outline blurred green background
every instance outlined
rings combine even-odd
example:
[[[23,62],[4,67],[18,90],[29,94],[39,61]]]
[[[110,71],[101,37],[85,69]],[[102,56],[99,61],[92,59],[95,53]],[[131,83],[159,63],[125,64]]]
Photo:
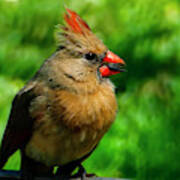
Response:
[[[0,140],[9,115],[12,99],[21,87],[30,79],[40,66],[56,49],[56,44],[54,38],[55,25],[62,23],[62,16],[64,9],[64,5],[78,12],[88,23],[93,30],[105,43],[110,49],[124,59],[127,63],[128,73],[122,73],[111,78],[115,84],[117,88],[117,98],[119,105],[119,111],[116,121],[108,133],[103,139],[97,149],[93,154],[84,164],[88,171],[102,176],[144,179],[173,180],[180,179],[180,71],[180,0],[174,0],[86,0],[82,1],[68,0],[0,0]],[[20,160],[18,151],[6,164],[6,169],[18,169]]]

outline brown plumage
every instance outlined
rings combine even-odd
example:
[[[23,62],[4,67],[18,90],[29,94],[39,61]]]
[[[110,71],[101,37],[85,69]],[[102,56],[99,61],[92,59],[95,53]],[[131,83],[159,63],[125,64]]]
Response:
[[[73,11],[68,9],[64,17],[66,25],[61,27],[61,31],[58,35],[58,37],[61,48],[52,55],[42,66],[36,74],[16,96],[13,102],[10,117],[4,135],[0,151],[0,168],[2,168],[10,155],[14,153],[17,149],[21,149],[22,159],[22,163],[21,167],[23,174],[26,178],[38,175],[52,175],[52,170],[54,166],[60,166],[60,172],[56,173],[60,175],[64,174],[71,175],[72,170],[82,162],[95,148],[104,134],[109,128],[114,120],[117,110],[117,105],[114,92],[114,88],[109,79],[104,77],[109,75],[118,73],[122,71],[123,60],[108,50],[106,46],[94,35],[87,24]]]

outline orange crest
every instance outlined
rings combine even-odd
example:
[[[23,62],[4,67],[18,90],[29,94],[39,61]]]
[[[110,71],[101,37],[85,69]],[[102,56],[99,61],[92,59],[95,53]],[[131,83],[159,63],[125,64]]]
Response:
[[[64,18],[65,21],[69,26],[74,33],[78,33],[82,34],[84,33],[83,30],[84,29],[90,30],[90,28],[85,21],[81,19],[79,15],[75,12],[67,8],[66,7],[66,12],[68,13],[65,13]]]

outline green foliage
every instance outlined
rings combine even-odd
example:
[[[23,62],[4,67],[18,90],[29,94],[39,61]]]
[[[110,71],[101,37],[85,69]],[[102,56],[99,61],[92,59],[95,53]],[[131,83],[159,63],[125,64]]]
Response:
[[[12,99],[16,93],[23,85],[26,81],[30,79],[40,66],[44,60],[50,56],[56,48],[54,37],[54,30],[56,25],[62,22],[62,13],[64,8],[64,4],[78,12],[88,23],[91,27],[110,49],[118,54],[126,61],[127,65],[128,73],[121,74],[111,77],[117,88],[117,98],[119,105],[119,111],[116,121],[97,149],[88,160],[84,163],[87,169],[91,172],[95,172],[100,175],[105,176],[134,177],[138,179],[178,179],[180,176],[180,145],[179,141],[180,137],[179,115],[180,109],[180,73],[179,69],[180,61],[180,5],[178,0],[160,0],[156,1],[150,0],[123,0],[115,1],[101,0],[97,1],[93,0],[86,0],[82,2],[73,0],[65,1],[56,0],[52,1],[48,0],[39,1],[33,0],[0,0],[0,7],[0,97],[0,139],[3,133],[10,109]],[[18,169],[19,161],[19,156],[17,152],[9,161],[5,167],[9,169]]]

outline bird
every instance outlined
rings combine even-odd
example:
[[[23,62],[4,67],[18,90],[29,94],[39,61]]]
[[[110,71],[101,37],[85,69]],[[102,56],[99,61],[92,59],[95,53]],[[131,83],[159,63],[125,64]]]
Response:
[[[65,8],[65,12],[63,17],[64,23],[58,27],[57,37],[58,43],[58,48],[42,65],[36,73],[16,95],[12,103],[11,111],[9,117],[4,133],[0,149],[0,169],[2,169],[10,156],[18,150],[20,150],[21,156],[21,174],[23,179],[27,180],[31,180],[37,177],[57,177],[67,179],[73,176],[73,169],[80,168],[76,175],[84,179],[86,173],[82,163],[96,148],[104,135],[111,126],[115,119],[117,112],[117,103],[115,93],[115,87],[108,77],[125,71],[125,61],[107,48],[104,44],[92,31],[88,24],[75,12],[69,8]],[[53,174],[54,167],[58,167],[57,173]]]

